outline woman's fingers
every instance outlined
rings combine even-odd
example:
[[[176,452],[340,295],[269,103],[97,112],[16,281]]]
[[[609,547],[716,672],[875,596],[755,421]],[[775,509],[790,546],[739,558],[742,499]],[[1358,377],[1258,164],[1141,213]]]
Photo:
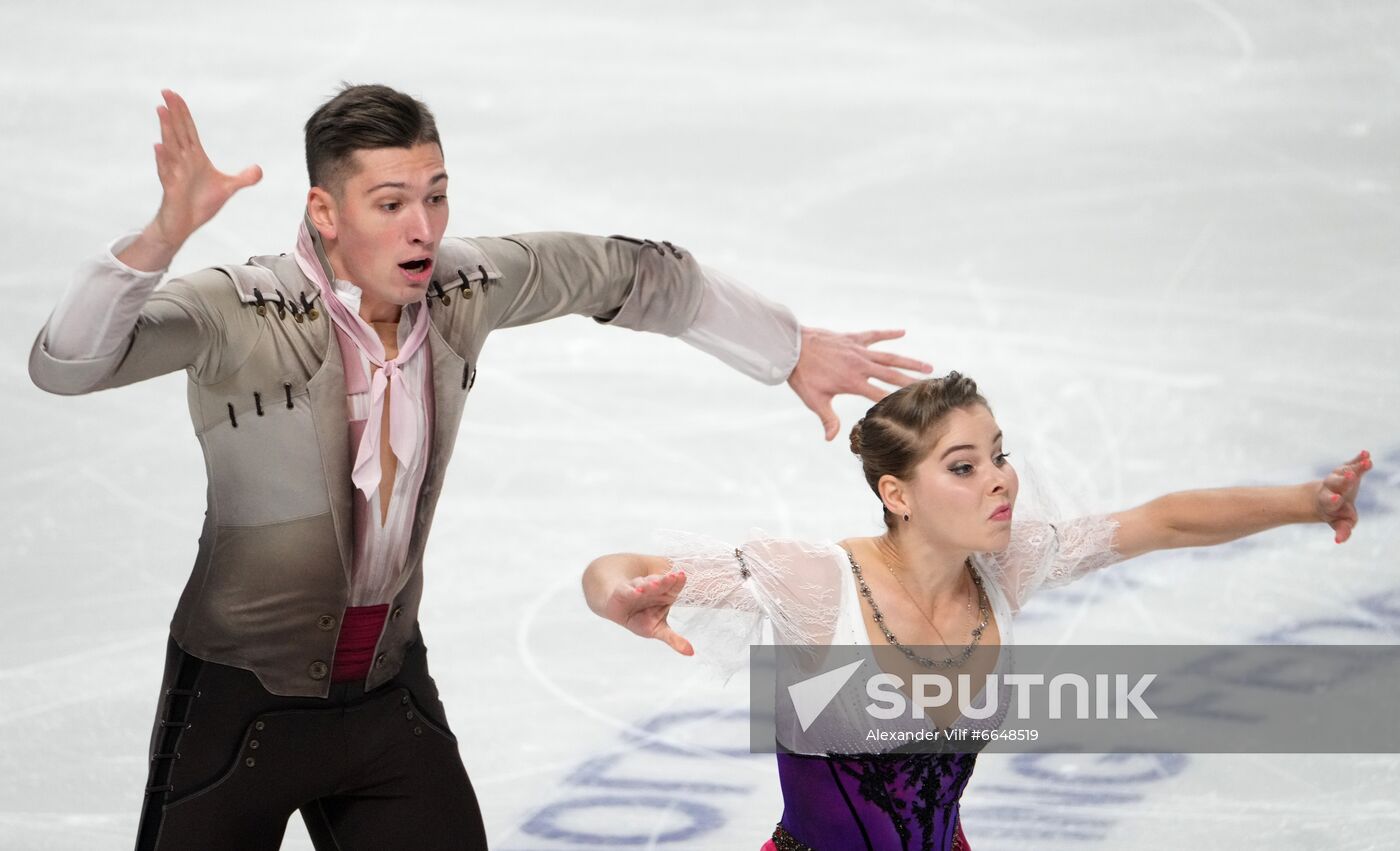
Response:
[[[1362,450],[1354,458],[1338,467],[1323,480],[1323,488],[1319,494],[1322,515],[1335,534],[1335,542],[1341,544],[1348,540],[1359,520],[1359,515],[1354,504],[1364,475],[1374,467],[1368,451]]]
[[[1372,469],[1373,463],[1370,455],[1368,451],[1362,450],[1357,456],[1341,465],[1337,468],[1337,472],[1344,472],[1349,470],[1353,473],[1358,476]]]
[[[631,580],[631,591],[627,594],[631,599],[631,604],[634,609],[639,609],[657,606],[668,606],[677,599],[685,582],[685,574],[678,572],[667,574],[638,577]]]
[[[633,586],[638,588],[655,587],[678,582],[683,582],[685,574],[681,570],[663,574],[653,574],[632,578],[630,581]]]
[[[1348,506],[1349,510],[1328,522],[1335,534],[1335,542],[1340,544],[1349,539],[1356,525],[1358,517],[1353,507]]]
[[[687,656],[694,656],[694,649],[689,641],[674,631],[663,619],[653,634],[653,637],[664,642],[678,653]]]
[[[1322,482],[1324,490],[1328,493],[1323,494],[1324,502],[1336,502],[1335,497],[1339,497],[1348,489],[1350,482],[1342,470],[1331,472]]]
[[[1343,498],[1353,497],[1359,489],[1361,479],[1374,466],[1368,454],[1364,450],[1353,459],[1339,466],[1322,481],[1325,489]],[[1331,502],[1341,502],[1338,498]]]

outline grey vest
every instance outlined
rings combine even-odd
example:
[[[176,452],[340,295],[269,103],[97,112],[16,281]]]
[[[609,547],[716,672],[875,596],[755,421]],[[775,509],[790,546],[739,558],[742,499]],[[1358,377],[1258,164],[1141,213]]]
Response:
[[[193,571],[172,620],[172,637],[195,657],[251,670],[273,694],[325,697],[342,613],[347,605],[353,545],[351,466],[344,368],[317,290],[289,256],[267,256],[170,280],[149,298],[125,348],[107,357],[72,362],[49,355],[42,330],[30,354],[30,373],[37,386],[55,393],[76,394],[119,386],[180,369],[187,371],[189,411],[206,459],[209,504]],[[413,633],[422,589],[422,558],[439,493],[484,342],[491,331],[577,312],[625,328],[678,335],[692,325],[705,288],[699,267],[688,252],[645,241],[540,232],[503,238],[445,239],[440,247],[429,303],[434,413],[430,454],[410,539],[404,585],[395,594],[365,688],[381,685],[397,673]]]

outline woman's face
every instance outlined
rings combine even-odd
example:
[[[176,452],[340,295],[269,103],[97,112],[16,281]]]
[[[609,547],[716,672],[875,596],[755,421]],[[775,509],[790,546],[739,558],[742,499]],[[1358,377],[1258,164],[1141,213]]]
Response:
[[[903,482],[901,487],[913,528],[941,546],[973,552],[995,552],[1005,549],[1009,542],[1011,519],[1019,484],[1017,474],[1002,452],[1002,433],[990,411],[982,404],[953,410],[941,423],[942,434],[908,481]]]

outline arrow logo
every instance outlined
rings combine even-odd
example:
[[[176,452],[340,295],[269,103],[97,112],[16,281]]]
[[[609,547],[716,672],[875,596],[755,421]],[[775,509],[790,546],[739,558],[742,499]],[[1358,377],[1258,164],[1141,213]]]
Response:
[[[813,677],[787,687],[803,733],[807,730],[840,690],[844,687],[864,660],[860,660],[834,670]]]

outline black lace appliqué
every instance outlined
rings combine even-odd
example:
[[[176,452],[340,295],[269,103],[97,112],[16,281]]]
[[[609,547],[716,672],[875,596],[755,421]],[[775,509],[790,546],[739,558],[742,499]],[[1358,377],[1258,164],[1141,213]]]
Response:
[[[851,757],[828,757],[839,771],[857,782],[857,791],[864,801],[876,807],[889,818],[900,839],[903,851],[912,851],[910,823],[917,823],[922,840],[918,851],[931,851],[936,840],[934,823],[936,815],[955,806],[974,768],[976,755],[970,754],[916,754]]]

